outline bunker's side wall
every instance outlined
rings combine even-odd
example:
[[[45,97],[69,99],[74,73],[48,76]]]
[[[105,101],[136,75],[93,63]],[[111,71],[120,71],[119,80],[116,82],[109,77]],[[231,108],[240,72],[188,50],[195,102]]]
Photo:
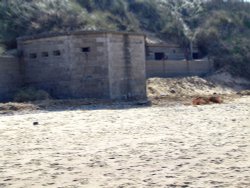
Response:
[[[30,40],[18,42],[18,47],[21,52],[22,50],[23,57],[22,62],[24,78],[24,82],[25,86],[37,88],[38,89],[42,89],[50,93],[54,97],[62,98],[71,96],[71,90],[70,86],[71,76],[71,66],[69,61],[68,50],[69,52],[68,43],[68,38],[64,36],[63,37],[43,38],[45,39]]]
[[[188,61],[172,61],[168,60],[156,61],[147,60],[149,61],[146,61],[146,67],[147,77],[168,77],[183,76],[202,75],[208,73],[213,70],[213,66],[211,62],[207,60]]]
[[[140,99],[146,99],[146,83],[145,60],[145,51],[144,36],[140,35],[119,35],[109,34],[108,40],[109,68],[110,92],[110,97],[113,99],[133,99],[131,100]]]
[[[108,73],[107,75],[108,67],[103,50],[105,47],[105,42],[99,42],[99,37],[104,37],[100,34],[95,35],[91,34],[82,36],[84,35],[61,36],[41,39],[21,41],[19,43],[19,49],[23,51],[24,57],[23,61],[24,69],[24,80],[26,85],[44,90],[50,93],[52,97],[65,99],[66,98],[106,98],[109,94]]]
[[[21,85],[21,76],[19,63],[17,58],[11,57],[0,57],[0,101],[3,102],[12,100],[15,93],[19,88]]]

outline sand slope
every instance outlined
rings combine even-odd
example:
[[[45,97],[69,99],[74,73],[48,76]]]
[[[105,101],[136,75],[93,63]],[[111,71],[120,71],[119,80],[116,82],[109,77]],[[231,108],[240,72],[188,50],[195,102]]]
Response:
[[[211,95],[215,93],[222,95],[230,95],[236,93],[236,91],[231,88],[224,85],[220,85],[209,81],[203,78],[202,78],[195,76],[195,77],[173,78],[151,78],[147,80],[147,92],[149,97],[166,97],[164,96],[172,97],[176,97],[181,98],[187,96]]]
[[[158,187],[250,187],[250,97],[244,97],[227,104],[194,107],[181,105],[172,106],[118,109],[81,110],[31,114],[10,116],[0,116],[0,187],[35,187],[92,187],[130,187]],[[33,126],[33,121],[39,121],[40,125]]]

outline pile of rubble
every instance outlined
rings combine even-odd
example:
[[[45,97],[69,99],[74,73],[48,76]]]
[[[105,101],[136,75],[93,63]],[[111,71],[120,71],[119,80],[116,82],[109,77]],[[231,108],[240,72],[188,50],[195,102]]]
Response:
[[[194,76],[196,77],[174,78],[150,78],[147,82],[147,87],[148,97],[151,98],[158,98],[156,97],[162,98],[166,97],[183,98],[197,96],[207,96],[212,95],[215,93],[219,95],[224,95],[235,94],[236,92],[235,90],[229,87],[215,83],[206,79],[198,77]]]

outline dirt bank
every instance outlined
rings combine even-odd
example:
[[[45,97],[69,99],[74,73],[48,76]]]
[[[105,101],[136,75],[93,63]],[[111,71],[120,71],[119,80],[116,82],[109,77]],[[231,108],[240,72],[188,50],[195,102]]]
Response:
[[[170,102],[179,102],[183,104],[190,104],[192,98],[199,96],[210,96],[215,94],[222,97],[226,103],[227,102],[233,100],[242,96],[243,95],[248,95],[247,89],[250,89],[250,81],[245,80],[241,78],[236,78],[227,73],[223,72],[221,73],[216,73],[212,75],[202,78],[197,76],[180,78],[151,78],[147,80],[147,91],[149,99],[156,105],[160,104],[164,104]]]

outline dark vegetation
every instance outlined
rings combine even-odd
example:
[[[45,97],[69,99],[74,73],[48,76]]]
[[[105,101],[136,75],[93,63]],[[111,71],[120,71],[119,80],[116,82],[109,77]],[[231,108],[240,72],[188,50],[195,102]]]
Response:
[[[217,68],[225,68],[235,74],[250,78],[250,3],[239,0],[211,0],[207,1],[203,0],[38,0],[0,0],[0,53],[6,50],[16,48],[16,37],[26,35],[48,32],[66,31],[75,30],[107,30],[130,31],[145,31],[154,33],[159,37],[169,41],[177,42],[185,48],[189,47],[191,42],[197,44],[203,56],[207,56],[214,60]]]
[[[32,101],[47,100],[51,98],[49,94],[46,91],[42,90],[37,90],[33,88],[25,88],[21,89],[15,94],[14,99],[15,102],[28,102]]]

